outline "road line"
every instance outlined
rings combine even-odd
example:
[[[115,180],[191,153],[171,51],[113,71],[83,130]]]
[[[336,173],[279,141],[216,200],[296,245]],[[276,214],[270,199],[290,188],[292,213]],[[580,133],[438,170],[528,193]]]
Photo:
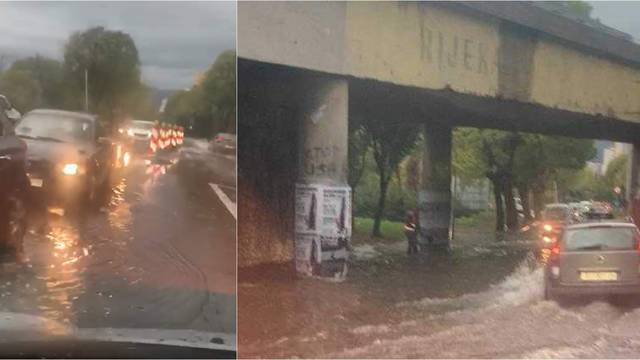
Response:
[[[238,220],[237,219],[236,208],[236,204],[232,201],[229,198],[220,188],[217,184],[211,183],[209,183],[209,185],[226,207],[229,212],[233,215],[234,219]]]

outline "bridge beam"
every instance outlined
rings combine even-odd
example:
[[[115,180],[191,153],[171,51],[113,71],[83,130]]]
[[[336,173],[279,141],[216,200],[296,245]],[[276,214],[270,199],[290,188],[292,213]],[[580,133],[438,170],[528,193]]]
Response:
[[[420,238],[421,243],[430,247],[449,249],[452,233],[452,208],[451,185],[452,128],[447,125],[431,123],[426,123],[424,132],[425,138],[421,190],[418,195],[419,222],[421,231]]]
[[[323,76],[312,76],[305,83],[305,92],[300,109],[299,128],[298,173],[296,186],[295,255],[297,271],[302,274],[326,277],[342,277],[346,275],[347,246],[351,232],[351,200],[350,189],[347,184],[348,118],[348,103],[349,89],[348,80]]]

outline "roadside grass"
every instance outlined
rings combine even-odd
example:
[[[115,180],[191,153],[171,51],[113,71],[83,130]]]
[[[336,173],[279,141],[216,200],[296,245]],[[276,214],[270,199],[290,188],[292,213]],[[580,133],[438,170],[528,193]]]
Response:
[[[396,221],[382,220],[381,225],[382,238],[371,237],[373,225],[373,219],[364,217],[354,217],[352,243],[356,245],[364,243],[388,243],[400,241],[405,241],[405,237],[403,228],[404,226],[403,222]],[[469,216],[461,217],[455,219],[455,229],[456,233],[469,234],[481,232],[493,232],[495,217],[493,211],[484,211]]]

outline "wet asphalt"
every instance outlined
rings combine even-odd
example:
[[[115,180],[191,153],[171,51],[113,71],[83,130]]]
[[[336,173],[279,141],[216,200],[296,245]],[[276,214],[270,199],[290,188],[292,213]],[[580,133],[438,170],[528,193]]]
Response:
[[[231,201],[235,201],[235,157],[228,155],[210,153],[202,141],[187,139],[180,150],[165,153],[149,163],[135,153],[129,166],[114,172],[107,204],[100,209],[61,213],[54,208],[52,212],[32,211],[30,215],[30,230],[24,241],[24,252],[21,256],[3,255],[0,262],[0,311],[34,315],[82,328],[132,328],[187,329],[234,334],[236,329],[235,321],[236,313],[235,219],[209,184],[217,184]]]

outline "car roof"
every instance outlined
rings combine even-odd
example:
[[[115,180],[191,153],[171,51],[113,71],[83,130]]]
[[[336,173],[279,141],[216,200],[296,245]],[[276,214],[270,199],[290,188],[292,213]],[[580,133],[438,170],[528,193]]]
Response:
[[[95,115],[87,113],[61,110],[53,109],[36,109],[26,113],[25,117],[31,114],[52,115],[80,118],[84,120],[95,121],[97,117]]]
[[[600,227],[623,227],[636,228],[636,225],[634,223],[621,221],[597,221],[593,222],[589,222],[577,224],[570,225],[566,227],[567,230],[574,229],[580,229]]]

